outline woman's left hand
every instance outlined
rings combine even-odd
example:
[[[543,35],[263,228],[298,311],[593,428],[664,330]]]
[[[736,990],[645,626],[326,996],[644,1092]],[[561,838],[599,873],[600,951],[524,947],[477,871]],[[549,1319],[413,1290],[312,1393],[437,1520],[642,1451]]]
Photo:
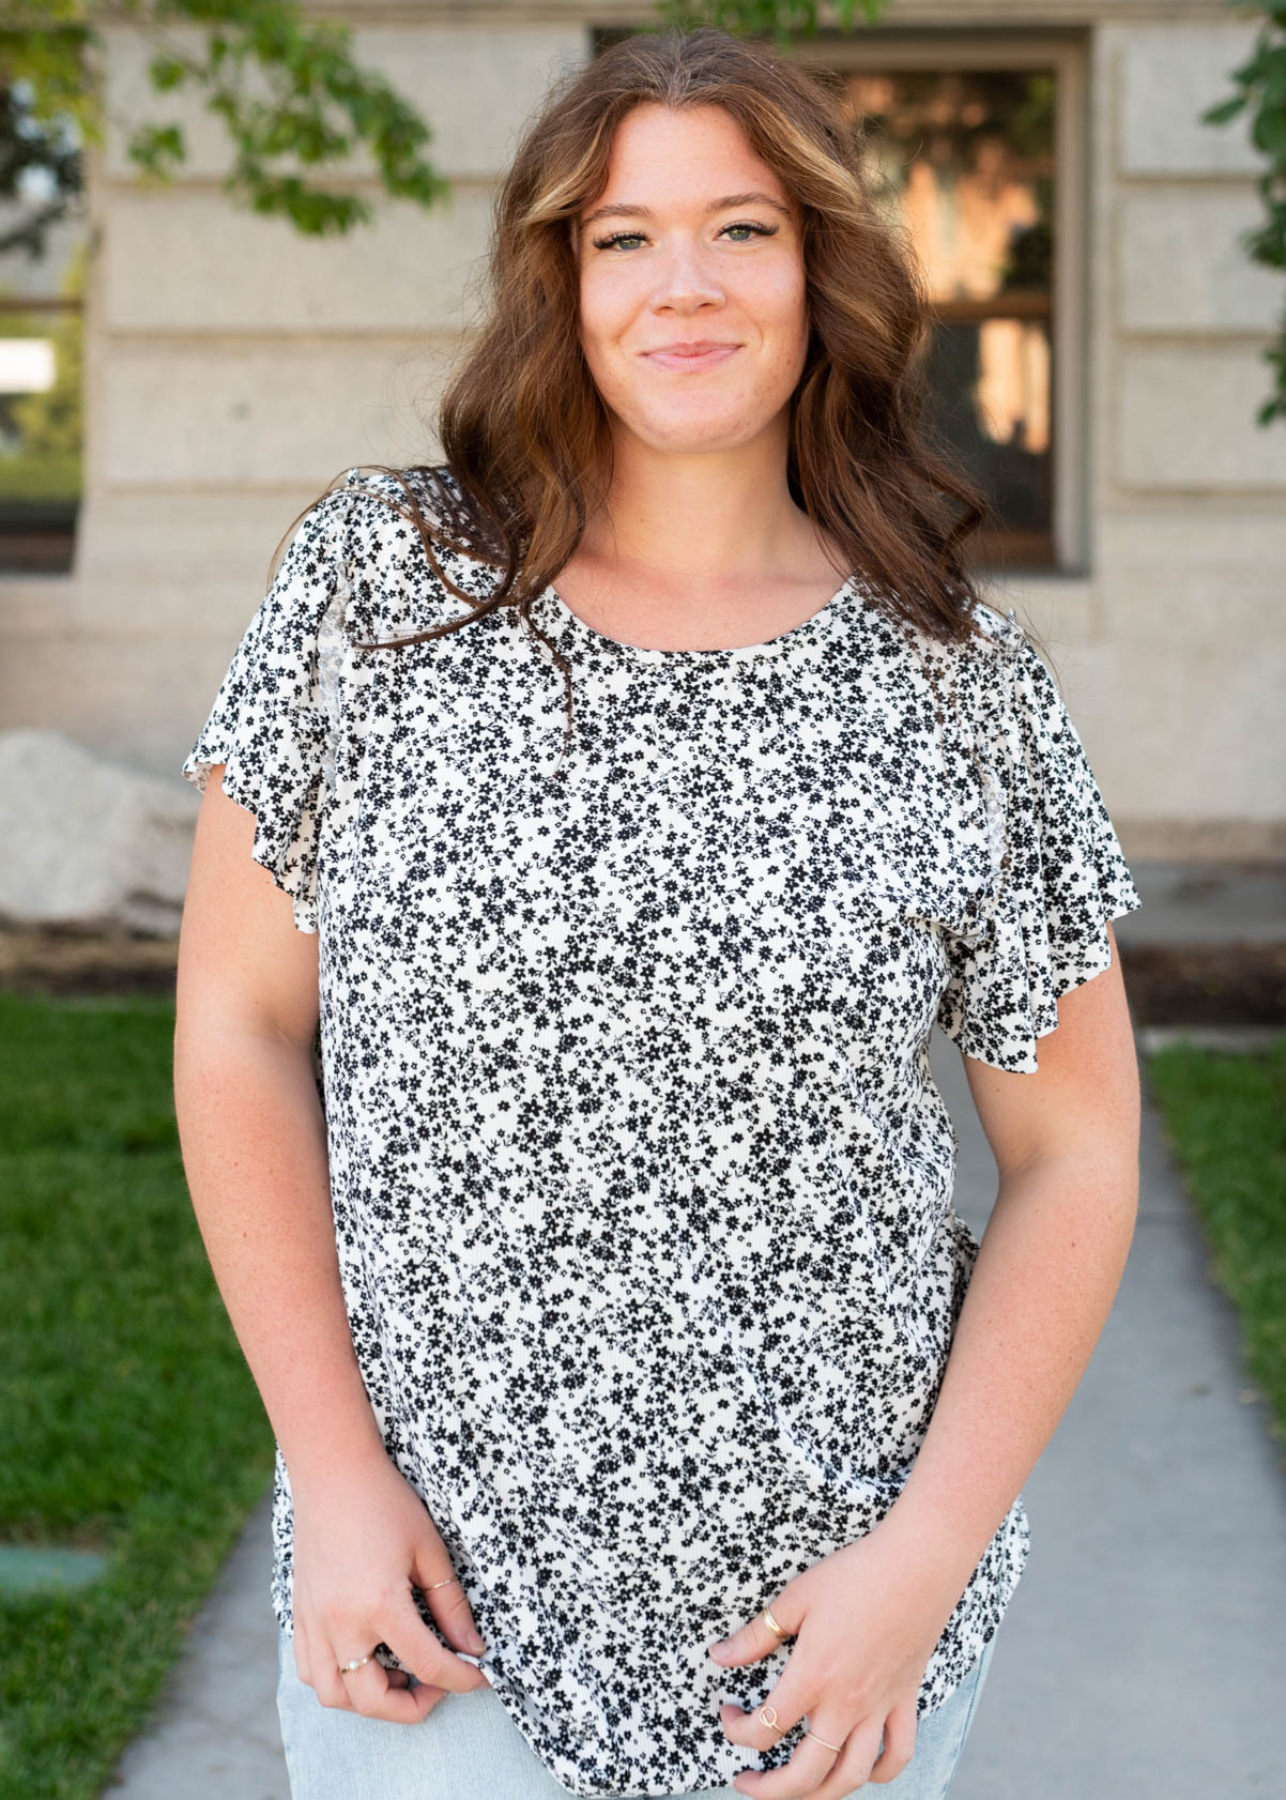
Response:
[[[777,1622],[794,1640],[786,1667],[763,1704],[773,1725],[729,1702],[719,1709],[725,1733],[732,1743],[767,1751],[802,1718],[814,1736],[803,1736],[788,1762],[774,1770],[742,1770],[732,1786],[757,1800],[842,1800],[866,1782],[889,1783],[910,1763],[915,1749],[918,1695],[925,1668],[965,1587],[931,1555],[922,1557],[897,1529],[880,1530],[891,1514],[870,1532],[803,1571],[765,1602]],[[758,1615],[710,1650],[721,1667],[761,1661],[780,1643]]]

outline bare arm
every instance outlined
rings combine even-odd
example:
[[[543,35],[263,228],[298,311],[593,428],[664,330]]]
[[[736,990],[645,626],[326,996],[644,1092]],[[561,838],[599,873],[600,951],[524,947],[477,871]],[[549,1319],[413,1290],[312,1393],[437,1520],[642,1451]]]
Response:
[[[1137,1217],[1140,1098],[1137,1059],[1111,923],[1112,966],[1059,999],[1059,1029],[1039,1040],[1039,1073],[1008,1073],[967,1057],[965,1066],[975,1104],[997,1162],[1000,1185],[961,1311],[934,1414],[908,1481],[879,1528],[885,1535],[905,1531],[908,1549],[919,1559],[937,1558],[948,1592],[958,1595],[1051,1437],[1085,1371],[1119,1288]]]
[[[416,1612],[406,1575],[424,1584],[451,1575],[451,1563],[427,1513],[388,1457],[356,1359],[342,1291],[331,1208],[325,1122],[313,1074],[312,1043],[318,1019],[318,936],[295,929],[290,900],[251,857],[254,816],[221,792],[222,765],[213,767],[198,819],[179,944],[174,1070],[176,1110],[188,1186],[212,1271],[287,1463],[295,1514],[294,1615],[297,1642],[316,1665],[312,1681],[325,1703],[410,1721],[444,1690],[478,1687],[486,1678],[445,1652]],[[415,1701],[374,1662],[343,1683],[336,1658],[365,1654],[383,1640],[431,1686]],[[461,1649],[480,1650],[461,1588],[453,1584],[430,1595],[434,1616]],[[408,1551],[406,1569],[371,1567],[364,1541],[377,1539]],[[376,1503],[387,1505],[404,1530],[381,1532]]]
[[[311,1046],[317,1023],[317,937],[294,929],[289,901],[249,856],[254,817],[220,792],[218,765],[203,796],[179,942],[174,1072],[176,1111],[189,1190],[211,1266],[292,1476],[356,1455],[384,1452],[358,1367],[345,1314],[331,1219],[325,1123],[313,1076]]]

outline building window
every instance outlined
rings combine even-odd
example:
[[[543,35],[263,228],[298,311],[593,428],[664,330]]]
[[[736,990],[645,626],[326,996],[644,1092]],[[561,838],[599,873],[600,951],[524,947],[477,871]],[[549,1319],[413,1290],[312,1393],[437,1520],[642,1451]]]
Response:
[[[969,560],[981,569],[1081,572],[1087,562],[1084,494],[1085,364],[1082,285],[1084,48],[1078,37],[1053,32],[1015,39],[999,33],[917,32],[874,29],[801,43],[798,54],[840,69],[854,110],[867,121],[870,163],[881,205],[905,231],[924,272],[934,318],[928,365],[933,423],[988,497],[993,518],[967,542]]]
[[[906,229],[922,267],[935,314],[929,368],[935,425],[988,496],[994,519],[971,542],[971,554],[985,560],[1046,567],[1055,563],[1053,457],[1054,74],[1052,70],[910,70],[850,73],[847,85],[853,108],[866,119],[870,160],[883,207]]]
[[[26,78],[0,85],[0,134],[8,152],[0,169],[0,573],[64,573],[73,566],[82,469],[82,367],[83,304],[90,232],[84,199],[80,128],[67,113],[45,118]]]
[[[80,297],[20,297],[0,292],[0,572],[66,572],[72,567],[81,485],[81,370],[82,314]]]

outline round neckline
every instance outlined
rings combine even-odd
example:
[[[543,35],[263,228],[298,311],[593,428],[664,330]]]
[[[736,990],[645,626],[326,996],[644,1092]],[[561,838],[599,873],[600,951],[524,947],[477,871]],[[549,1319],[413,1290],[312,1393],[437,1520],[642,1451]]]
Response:
[[[634,645],[612,637],[591,626],[576,613],[551,583],[543,591],[539,599],[548,602],[569,631],[608,652],[630,659],[657,664],[665,662],[703,666],[754,660],[779,654],[805,639],[836,616],[846,598],[860,590],[857,574],[850,574],[836,591],[816,610],[798,624],[770,639],[748,645],[710,648],[664,648]]]

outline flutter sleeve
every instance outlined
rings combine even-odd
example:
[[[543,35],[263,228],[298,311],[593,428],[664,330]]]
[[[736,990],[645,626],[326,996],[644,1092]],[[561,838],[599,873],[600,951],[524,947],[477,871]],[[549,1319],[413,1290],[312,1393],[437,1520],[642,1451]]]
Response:
[[[1037,1040],[1058,1028],[1057,999],[1110,967],[1111,955],[1105,923],[1142,905],[1082,742],[1049,670],[1011,612],[994,643],[993,669],[978,691],[983,712],[975,738],[990,791],[987,803],[1001,857],[998,880],[983,909],[978,933],[947,940],[949,975],[938,1006],[937,1023],[964,1054],[1006,1071],[1038,1073]]]
[[[216,694],[210,712],[180,770],[199,791],[205,791],[213,765],[223,764],[222,791],[255,815],[252,859],[268,869],[278,887],[291,896],[295,926],[307,934],[318,930],[317,881],[319,829],[326,798],[325,769],[329,723],[318,636],[331,602],[346,584],[346,527],[352,499],[353,471],[340,486],[329,491],[310,508],[296,528],[267,591],[244,632]]]

